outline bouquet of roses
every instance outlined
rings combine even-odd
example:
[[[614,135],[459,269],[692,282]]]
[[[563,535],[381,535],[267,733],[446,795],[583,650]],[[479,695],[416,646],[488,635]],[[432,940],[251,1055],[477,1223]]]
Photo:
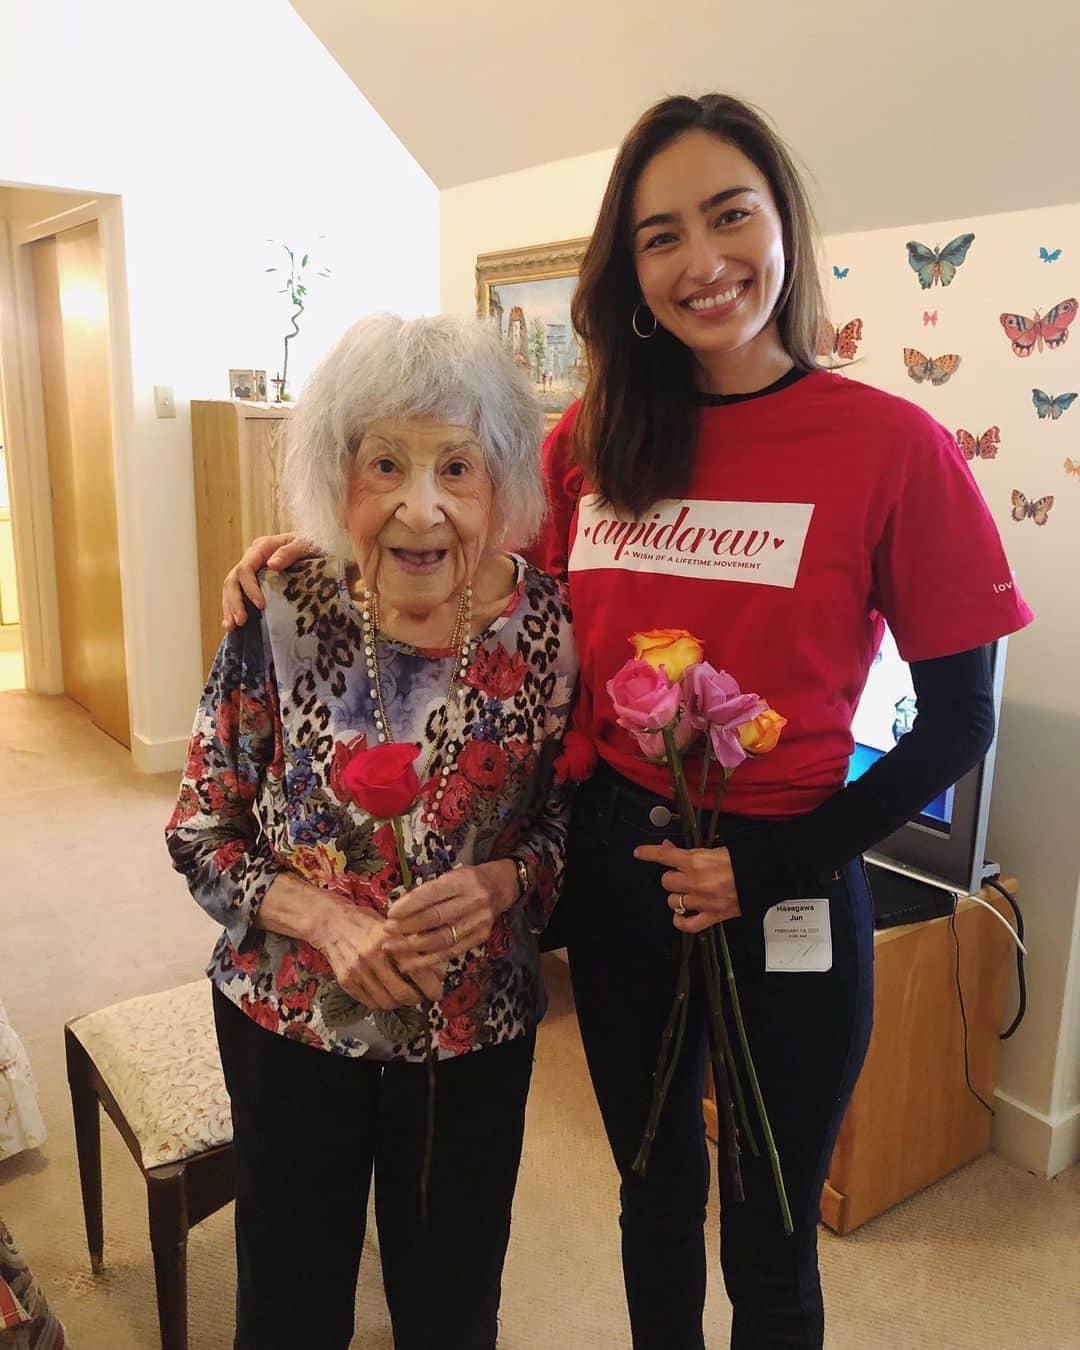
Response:
[[[705,661],[702,643],[685,629],[661,629],[633,634],[629,640],[635,652],[607,685],[619,725],[629,732],[649,760],[668,764],[687,849],[715,846],[723,793],[728,777],[747,757],[763,755],[775,747],[786,721],[755,693],[744,693],[730,675]],[[785,1228],[789,1235],[793,1229],[780,1162],[747,1038],[724,923],[718,923],[697,934],[683,933],[680,968],[672,1007],[662,1037],[649,1116],[633,1170],[643,1175],[682,1046],[688,1010],[691,960],[696,946],[701,958],[709,1010],[710,1051],[718,1106],[734,1196],[742,1198],[739,1146],[740,1130],[755,1157],[759,1152],[741,1081],[746,1076],[767,1150]],[[702,754],[696,803],[686,778],[685,761],[700,750]],[[723,1010],[725,989],[742,1059],[742,1076],[736,1061]],[[708,780],[714,764],[721,770],[706,826]]]

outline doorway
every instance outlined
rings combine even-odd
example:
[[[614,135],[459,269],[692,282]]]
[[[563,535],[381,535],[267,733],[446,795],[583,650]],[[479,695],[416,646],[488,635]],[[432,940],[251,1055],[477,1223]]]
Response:
[[[118,534],[114,436],[131,431],[125,419],[126,372],[123,363],[127,340],[120,199],[51,189],[0,187],[0,235],[9,234],[11,247],[0,267],[0,392],[5,413],[26,689],[40,693],[63,693],[83,707],[99,728],[129,749],[131,738]],[[110,304],[118,307],[112,332]]]
[[[98,221],[92,220],[30,244],[53,521],[53,534],[64,692],[88,711],[94,723],[122,744],[130,746],[129,716],[120,581],[110,404],[111,396],[107,293]]]
[[[4,442],[2,411],[0,407],[0,693],[25,688],[25,678],[15,562],[15,555],[7,458]]]

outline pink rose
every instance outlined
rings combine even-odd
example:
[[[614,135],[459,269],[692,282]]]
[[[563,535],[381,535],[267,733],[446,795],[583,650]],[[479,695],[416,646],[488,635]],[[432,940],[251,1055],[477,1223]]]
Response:
[[[661,761],[665,752],[661,730],[675,722],[679,715],[681,694],[680,685],[670,683],[665,673],[643,660],[631,659],[624,664],[606,686],[615,710],[618,724],[632,735],[647,758]],[[685,718],[675,729],[676,744],[682,749],[693,738],[694,728]]]
[[[696,730],[708,731],[717,760],[725,769],[732,770],[747,757],[741,742],[738,729],[741,724],[751,721],[766,709],[767,705],[755,694],[742,692],[737,682],[726,671],[719,671],[706,662],[689,667],[683,677],[687,717]]]

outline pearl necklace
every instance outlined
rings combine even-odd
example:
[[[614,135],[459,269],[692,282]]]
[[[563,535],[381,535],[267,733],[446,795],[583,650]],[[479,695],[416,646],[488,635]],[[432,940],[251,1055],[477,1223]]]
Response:
[[[458,753],[461,747],[461,706],[455,696],[470,664],[473,641],[471,631],[472,609],[472,586],[466,583],[460,598],[451,636],[451,672],[446,695],[442,707],[442,726],[433,734],[431,748],[420,777],[427,780],[432,768],[441,732],[446,729],[451,735],[446,747],[446,758],[440,769],[440,780],[431,801],[431,807],[421,817],[431,825],[435,825],[448,780],[456,765]],[[370,696],[374,705],[374,719],[379,743],[392,743],[394,738],[382,695],[377,649],[379,616],[377,595],[364,589],[362,602],[363,642]]]

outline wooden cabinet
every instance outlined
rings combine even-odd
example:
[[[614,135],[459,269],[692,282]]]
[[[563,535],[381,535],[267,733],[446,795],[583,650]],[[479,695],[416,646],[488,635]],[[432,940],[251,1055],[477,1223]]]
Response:
[[[280,470],[289,405],[264,405],[232,400],[191,402],[191,416],[203,666],[208,671],[221,641],[220,601],[222,581],[249,541],[258,535],[289,529],[280,484]]]
[[[836,1232],[845,1234],[989,1149],[992,1116],[970,1091],[965,1080],[964,1034],[957,988],[957,949],[946,917],[875,932],[874,1027],[868,1054],[838,1136],[821,1199],[822,1220]],[[960,901],[955,921],[960,953],[960,979],[968,1025],[968,1058],[972,1085],[987,1102],[993,1102],[1001,1030],[1005,1023],[1005,988],[1014,944],[994,917],[969,899]],[[716,1138],[716,1105],[706,1098],[705,1113],[709,1137]],[[1011,911],[991,888],[981,894],[1012,921]],[[1001,882],[1015,896],[1015,880]]]

